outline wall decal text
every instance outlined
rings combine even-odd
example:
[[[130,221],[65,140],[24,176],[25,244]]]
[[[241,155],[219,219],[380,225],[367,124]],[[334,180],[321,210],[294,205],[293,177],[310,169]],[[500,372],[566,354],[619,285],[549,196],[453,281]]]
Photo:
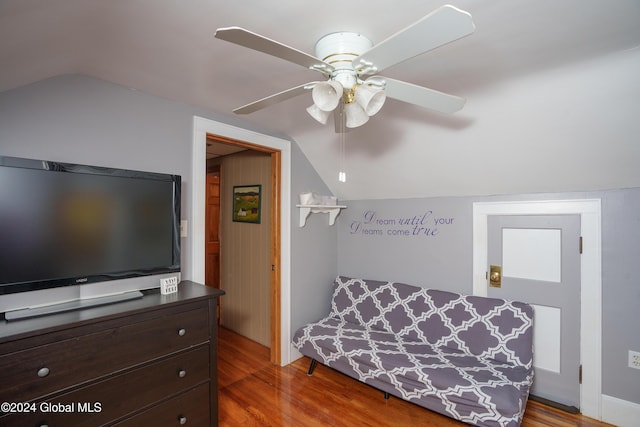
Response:
[[[380,217],[375,210],[368,210],[363,213],[361,218],[353,221],[350,225],[350,234],[357,234],[371,236],[382,236],[415,237],[419,236],[428,237],[434,237],[438,235],[440,231],[439,227],[453,224],[455,219],[451,217],[436,217],[431,210],[412,215],[400,215],[393,217]]]

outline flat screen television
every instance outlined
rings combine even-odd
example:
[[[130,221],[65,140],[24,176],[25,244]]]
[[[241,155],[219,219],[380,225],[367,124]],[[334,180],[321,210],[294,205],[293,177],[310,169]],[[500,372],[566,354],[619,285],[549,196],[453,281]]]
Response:
[[[180,271],[180,216],[181,176],[175,175],[0,156],[0,298],[12,294],[72,286],[85,286],[93,283],[115,281]]]

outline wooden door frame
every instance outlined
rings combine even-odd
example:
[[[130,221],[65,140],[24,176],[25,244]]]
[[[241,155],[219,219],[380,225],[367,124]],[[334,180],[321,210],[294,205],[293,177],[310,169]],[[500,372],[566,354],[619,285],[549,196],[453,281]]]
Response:
[[[487,280],[485,275],[487,263],[487,248],[488,236],[487,221],[489,215],[577,214],[581,215],[581,234],[583,238],[583,251],[581,259],[581,326],[580,349],[583,371],[580,398],[581,414],[597,419],[602,419],[602,387],[601,382],[602,360],[602,304],[601,291],[602,287],[601,268],[601,199],[577,199],[573,200],[483,202],[473,203],[473,294],[483,296],[487,295]]]
[[[271,250],[272,268],[270,301],[271,329],[270,336],[271,362],[283,366],[291,362],[290,345],[290,246],[291,224],[290,194],[291,190],[291,142],[200,117],[194,116],[192,155],[192,173],[190,209],[190,253],[191,280],[204,284],[205,234],[205,223],[204,216],[205,206],[206,146],[207,136],[214,136],[219,140],[271,154],[272,168],[272,181]]]

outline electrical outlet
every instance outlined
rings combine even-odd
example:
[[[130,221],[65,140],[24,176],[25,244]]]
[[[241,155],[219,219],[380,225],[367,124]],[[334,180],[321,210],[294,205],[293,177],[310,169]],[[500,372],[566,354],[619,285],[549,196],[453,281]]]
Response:
[[[639,369],[640,369],[640,352],[637,352],[629,350],[628,362],[628,366],[632,368]]]
[[[161,294],[165,295],[177,292],[178,285],[178,281],[177,276],[171,276],[173,277],[164,278],[160,279],[160,282]]]

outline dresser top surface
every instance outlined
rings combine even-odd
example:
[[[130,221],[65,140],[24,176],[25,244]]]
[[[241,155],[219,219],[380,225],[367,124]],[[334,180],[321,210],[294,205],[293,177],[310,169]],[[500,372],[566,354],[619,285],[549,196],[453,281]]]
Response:
[[[138,299],[83,309],[13,321],[0,320],[0,343],[18,338],[25,338],[32,335],[67,327],[93,323],[138,312],[164,308],[170,306],[190,303],[195,301],[212,299],[224,295],[224,291],[189,281],[182,281],[178,287],[178,292],[174,294],[162,295],[159,289],[154,289],[143,291],[144,296]]]

